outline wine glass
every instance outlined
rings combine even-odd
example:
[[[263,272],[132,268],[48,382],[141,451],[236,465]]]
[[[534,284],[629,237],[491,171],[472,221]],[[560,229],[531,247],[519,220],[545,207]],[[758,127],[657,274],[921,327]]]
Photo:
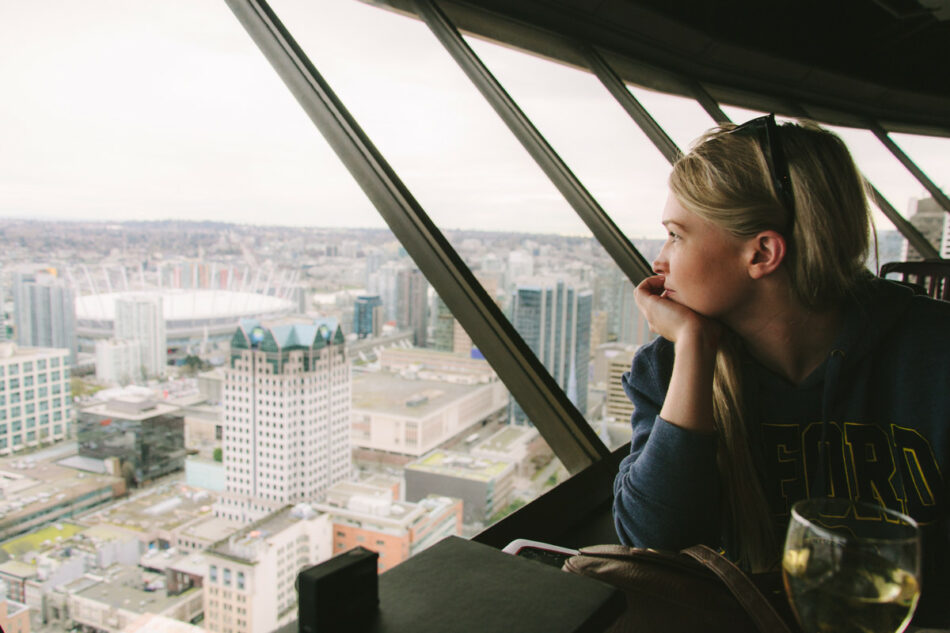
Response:
[[[807,633],[900,633],[908,626],[920,595],[920,536],[916,521],[902,514],[876,505],[845,499],[826,498],[800,501],[793,506],[783,556],[783,577],[785,588],[802,629]]]

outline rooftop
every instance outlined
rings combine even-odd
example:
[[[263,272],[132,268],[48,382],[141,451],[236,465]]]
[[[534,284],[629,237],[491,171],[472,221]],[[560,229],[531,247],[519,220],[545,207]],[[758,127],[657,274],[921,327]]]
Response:
[[[407,417],[422,419],[464,397],[480,389],[487,388],[482,384],[468,385],[432,380],[410,380],[392,372],[381,371],[373,373],[353,376],[352,395],[352,410],[395,414]]]
[[[213,497],[208,491],[183,485],[176,475],[173,480],[137,493],[130,497],[96,511],[83,517],[81,522],[88,525],[106,524],[122,526],[139,532],[168,531],[176,528],[200,516],[211,516]]]
[[[231,317],[235,319],[255,314],[285,312],[293,308],[293,302],[279,297],[248,292],[221,290],[165,290],[153,290],[149,294],[160,295],[162,299],[162,312],[166,321],[189,320]],[[76,321],[105,321],[114,320],[116,299],[128,297],[141,296],[142,292],[87,294],[76,298]]]
[[[144,398],[124,398],[100,402],[81,409],[81,413],[98,415],[104,417],[128,420],[142,421],[162,415],[179,413],[180,407]]]
[[[103,580],[77,592],[82,597],[120,609],[138,612],[160,613],[171,606],[188,598],[199,589],[193,588],[174,596],[168,596],[165,591],[146,591],[143,572],[136,567],[114,565],[105,572]]]
[[[6,528],[23,520],[28,516],[59,505],[64,505],[77,498],[95,491],[122,484],[122,478],[81,472],[51,462],[35,461],[29,458],[8,457],[0,460],[0,529]]]
[[[474,458],[465,454],[446,451],[440,449],[432,452],[418,460],[407,465],[406,469],[445,475],[461,478],[487,482],[499,477],[507,470],[513,468],[512,464],[508,462]]]
[[[516,445],[528,441],[539,434],[537,429],[533,427],[506,426],[475,446],[472,450],[482,450],[494,452],[506,452]]]
[[[259,545],[266,542],[268,538],[274,536],[295,525],[302,520],[312,518],[318,515],[304,503],[297,506],[287,506],[245,527],[241,530],[217,542],[208,550],[208,554],[214,554],[245,563],[256,563]]]
[[[124,633],[203,633],[205,629],[194,625],[151,613],[146,613],[129,623],[123,630]]]
[[[230,536],[239,530],[242,524],[238,522],[223,518],[211,515],[209,516],[204,516],[193,523],[189,525],[182,527],[179,533],[182,537],[187,537],[206,542],[216,542]]]
[[[0,342],[0,364],[15,363],[33,358],[52,357],[65,357],[69,355],[69,351],[64,349],[37,347],[22,347],[11,341]]]
[[[41,551],[47,547],[51,548],[55,544],[69,539],[84,530],[82,526],[72,523],[62,522],[64,523],[56,523],[9,540],[4,542],[0,547],[8,556],[15,557],[33,551]]]

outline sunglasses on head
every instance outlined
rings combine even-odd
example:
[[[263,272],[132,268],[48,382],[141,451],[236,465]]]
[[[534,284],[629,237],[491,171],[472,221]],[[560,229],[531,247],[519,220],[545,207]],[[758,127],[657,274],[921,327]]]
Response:
[[[781,142],[779,130],[774,114],[768,114],[748,121],[731,130],[730,134],[737,134],[754,135],[763,151],[771,179],[776,192],[788,215],[789,230],[794,216],[794,201],[788,164]]]

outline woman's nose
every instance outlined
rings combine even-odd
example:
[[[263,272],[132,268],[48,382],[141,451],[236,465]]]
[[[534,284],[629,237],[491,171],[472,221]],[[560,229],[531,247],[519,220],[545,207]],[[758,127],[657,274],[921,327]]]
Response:
[[[654,273],[659,274],[665,274],[668,270],[667,261],[665,257],[663,257],[662,252],[653,262],[652,266]]]

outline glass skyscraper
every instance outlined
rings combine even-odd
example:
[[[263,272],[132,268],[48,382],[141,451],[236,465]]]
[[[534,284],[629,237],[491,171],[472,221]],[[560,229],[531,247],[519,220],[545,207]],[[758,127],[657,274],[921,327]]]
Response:
[[[593,296],[591,291],[569,280],[558,278],[538,278],[518,284],[513,292],[512,323],[524,340],[582,414],[586,416],[590,353],[590,339]],[[512,401],[510,419],[513,424],[525,424],[527,419],[520,406]]]

